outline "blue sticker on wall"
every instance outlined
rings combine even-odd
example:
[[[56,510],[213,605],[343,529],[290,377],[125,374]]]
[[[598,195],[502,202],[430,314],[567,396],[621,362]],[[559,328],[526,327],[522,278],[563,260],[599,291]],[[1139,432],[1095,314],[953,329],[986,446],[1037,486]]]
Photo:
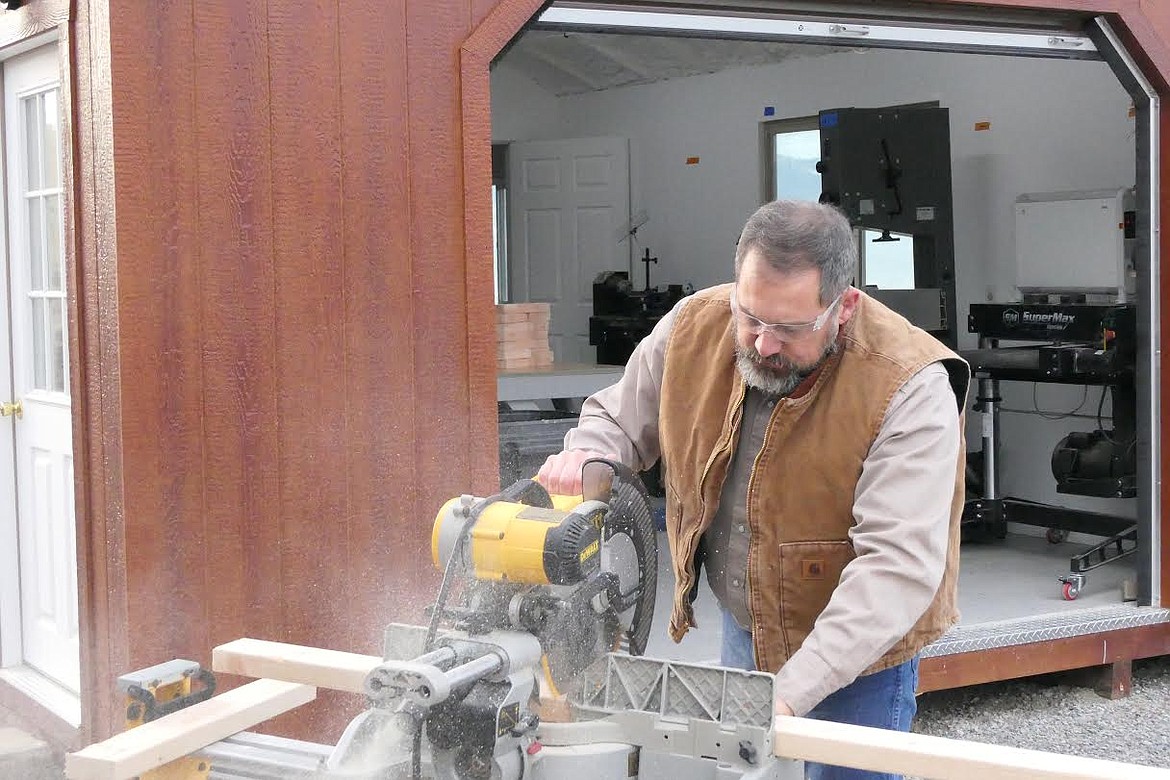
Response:
[[[775,106],[765,106],[763,110],[763,115],[767,117],[774,116],[775,114]]]

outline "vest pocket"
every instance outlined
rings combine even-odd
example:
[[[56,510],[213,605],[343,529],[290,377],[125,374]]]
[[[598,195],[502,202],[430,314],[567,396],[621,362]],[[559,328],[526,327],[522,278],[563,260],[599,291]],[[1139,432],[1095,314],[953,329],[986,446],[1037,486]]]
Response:
[[[779,597],[782,628],[788,655],[795,653],[811,631],[817,618],[827,605],[845,567],[856,556],[850,541],[784,542],[779,545],[780,573],[780,590]]]

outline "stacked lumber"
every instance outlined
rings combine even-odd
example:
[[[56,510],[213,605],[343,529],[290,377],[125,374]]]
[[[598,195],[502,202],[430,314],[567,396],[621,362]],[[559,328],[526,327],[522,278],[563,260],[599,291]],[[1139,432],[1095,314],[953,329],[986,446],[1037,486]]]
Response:
[[[549,346],[548,336],[550,308],[548,303],[513,303],[497,305],[497,368],[503,370],[523,369],[549,366],[553,361],[553,354]]]

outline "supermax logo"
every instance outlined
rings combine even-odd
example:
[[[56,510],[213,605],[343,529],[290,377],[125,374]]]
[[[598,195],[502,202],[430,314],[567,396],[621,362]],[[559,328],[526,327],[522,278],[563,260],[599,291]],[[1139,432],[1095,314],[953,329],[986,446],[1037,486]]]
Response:
[[[1076,316],[1058,311],[1048,312],[1020,311],[1013,309],[1006,309],[1001,316],[1005,327],[1015,327],[1021,324],[1028,326],[1043,326],[1050,330],[1063,330],[1075,320]]]

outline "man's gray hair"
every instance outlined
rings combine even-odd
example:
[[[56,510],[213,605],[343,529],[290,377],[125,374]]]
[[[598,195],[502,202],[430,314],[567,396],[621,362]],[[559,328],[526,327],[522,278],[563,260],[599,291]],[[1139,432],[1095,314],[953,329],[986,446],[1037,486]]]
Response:
[[[775,271],[786,273],[815,269],[821,271],[820,290],[821,304],[826,305],[837,298],[851,283],[857,266],[857,252],[853,230],[844,214],[834,206],[809,201],[778,200],[762,205],[746,222],[737,245],[735,261],[735,272],[738,279],[744,256],[754,248]]]

